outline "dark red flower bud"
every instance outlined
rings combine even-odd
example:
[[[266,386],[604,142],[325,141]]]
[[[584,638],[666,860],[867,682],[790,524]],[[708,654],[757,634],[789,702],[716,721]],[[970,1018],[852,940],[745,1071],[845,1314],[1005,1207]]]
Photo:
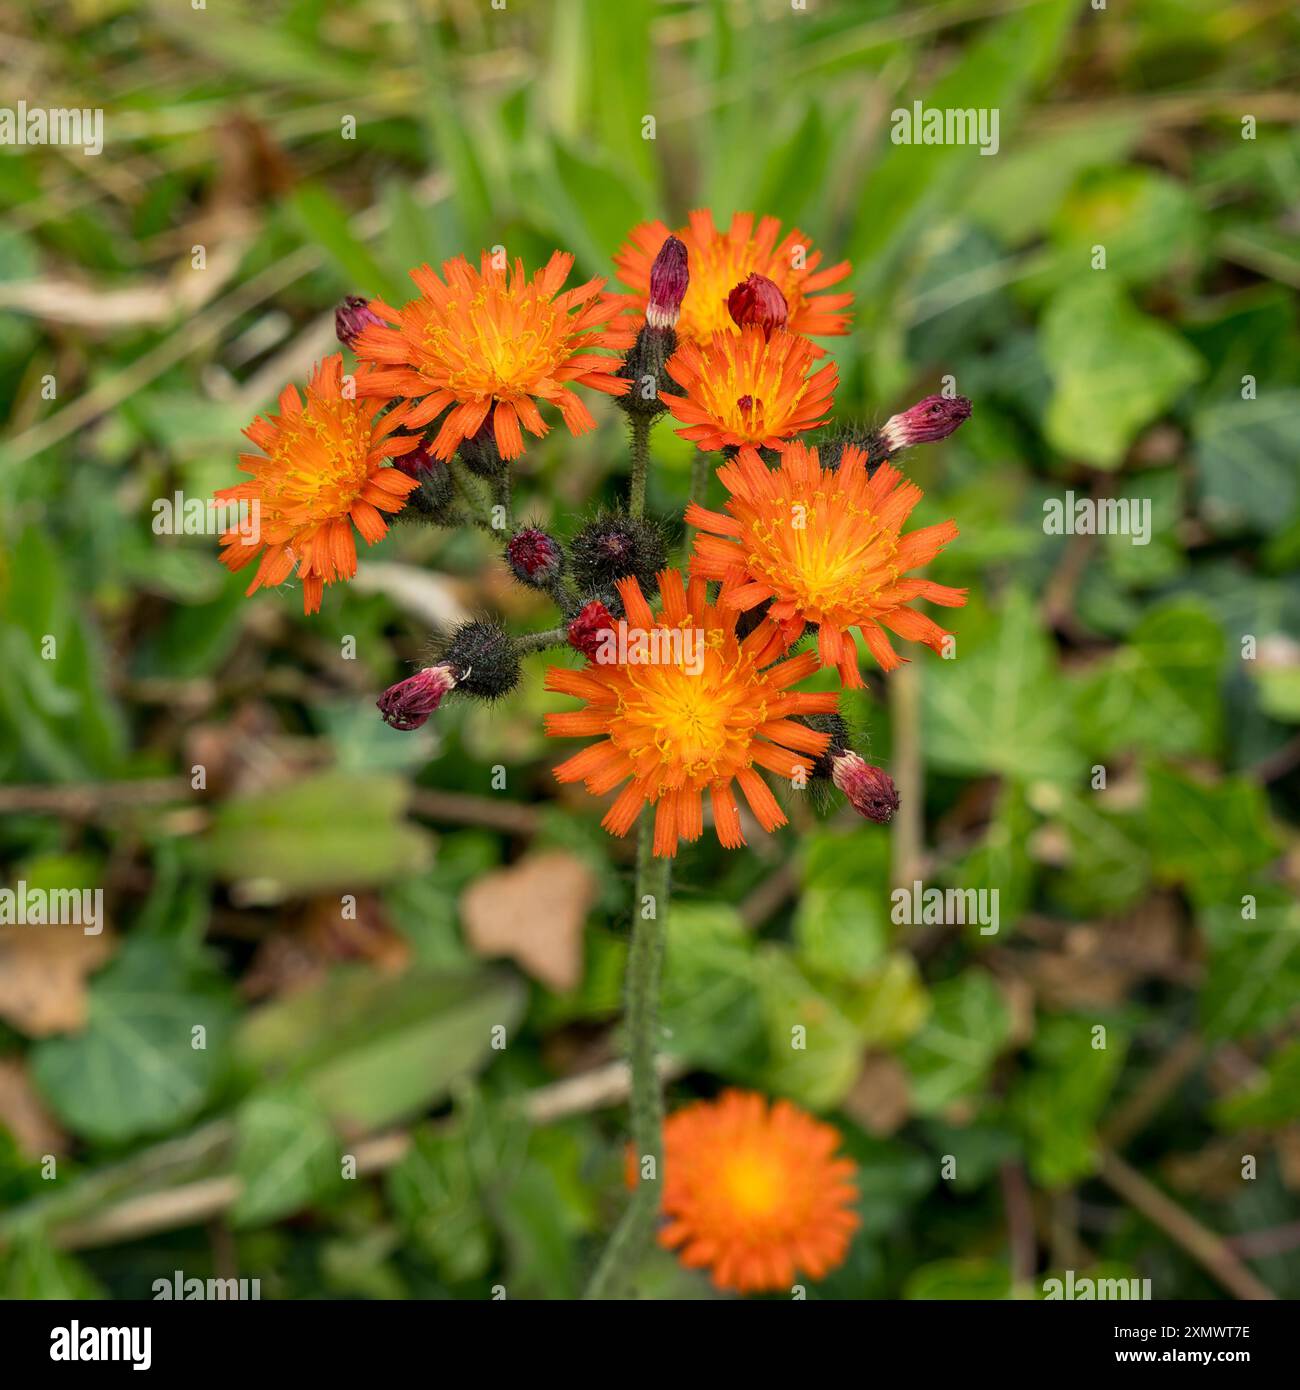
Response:
[[[752,272],[746,279],[731,290],[727,302],[729,314],[740,329],[752,324],[762,328],[766,339],[775,330],[785,328],[788,320],[788,305],[780,289],[771,279]]]
[[[832,760],[832,780],[859,813],[876,823],[884,824],[889,822],[899,807],[899,797],[893,779],[883,769],[870,765],[858,753],[848,750]]]
[[[687,248],[681,240],[674,236],[669,236],[660,249],[651,268],[647,323],[652,328],[659,329],[674,328],[678,320],[681,305],[689,285],[688,257]]]
[[[439,469],[446,470],[447,466],[445,462],[434,457],[429,448],[428,443],[424,442],[417,449],[393,459],[393,466],[408,476],[422,483]]]
[[[445,663],[426,668],[387,689],[376,703],[386,723],[399,730],[408,731],[421,727],[438,707],[445,695],[457,685],[458,679],[455,671],[450,664]]]
[[[354,348],[357,339],[363,330],[370,325],[383,325],[383,321],[369,309],[368,302],[363,296],[349,296],[336,308],[335,315],[336,335],[341,343],[350,348]]]
[[[972,404],[968,398],[930,395],[907,410],[890,418],[879,432],[886,449],[893,453],[916,444],[941,440],[952,434],[972,414]]]
[[[616,630],[615,620],[604,603],[594,600],[587,603],[569,624],[567,630],[569,643],[573,648],[593,661],[604,639],[603,633]]]
[[[506,558],[517,579],[522,583],[534,588],[545,589],[559,578],[564,568],[564,553],[559,543],[547,533],[536,527],[527,527],[516,532],[506,545]]]

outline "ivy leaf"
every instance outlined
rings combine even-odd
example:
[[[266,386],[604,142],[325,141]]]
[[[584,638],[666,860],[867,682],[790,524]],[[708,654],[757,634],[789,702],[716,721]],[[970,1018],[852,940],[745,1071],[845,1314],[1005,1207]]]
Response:
[[[1041,350],[1054,386],[1044,425],[1048,442],[1062,453],[1101,468],[1117,468],[1139,430],[1160,416],[1204,371],[1200,357],[1176,332],[1135,310],[1115,279],[1099,275],[1059,291],[1048,304],[1041,323]]]
[[[1265,390],[1254,400],[1230,398],[1209,404],[1193,416],[1194,455],[1200,487],[1200,514],[1215,532],[1233,534],[1249,528],[1270,534],[1281,529],[1294,517],[1300,497],[1295,455],[1295,440],[1300,417],[1300,389]]]
[[[1265,790],[1255,782],[1242,778],[1228,778],[1211,786],[1158,765],[1148,771],[1148,825],[1150,845],[1157,876],[1166,883],[1184,883],[1197,901],[1207,905],[1234,897],[1238,885],[1275,856],[1277,848],[1272,836]]]
[[[1010,591],[995,622],[972,636],[958,635],[956,659],[928,663],[922,679],[926,759],[937,768],[963,774],[994,772],[1022,781],[1034,779],[1070,780],[1082,767],[1069,710],[1059,696],[1051,645],[1026,594],[1020,590]]]
[[[1127,644],[1119,649],[1077,687],[1076,708],[1086,746],[1104,755],[1132,747],[1168,753],[1209,753],[1216,747],[1222,730],[1219,685],[1225,662],[1225,640],[1221,629],[1204,606],[1188,598],[1155,607],[1141,620]]]
[[[1029,1051],[1031,1066],[1012,1092],[1007,1111],[1025,1143],[1030,1170],[1036,1181],[1048,1187],[1068,1186],[1094,1171],[1096,1156],[1096,1125],[1123,1061],[1127,1040],[1115,1025],[1107,1025],[1103,1046],[1096,1046],[1095,1020],[1063,1015],[1042,1019]]]
[[[224,1067],[232,1014],[228,988],[219,976],[182,958],[175,950],[151,938],[133,938],[91,985],[88,1026],[75,1036],[45,1040],[33,1050],[32,1075],[59,1118],[79,1135],[102,1142],[123,1142],[143,1134],[171,1131],[196,1115],[208,1101]]]
[[[303,1207],[334,1190],[342,1182],[339,1160],[339,1145],[323,1107],[302,1087],[275,1087],[250,1098],[238,1111],[235,1122],[237,1135],[235,1169],[243,1187],[230,1215],[237,1226],[264,1225]]]
[[[934,1009],[918,1033],[905,1044],[898,1056],[909,1072],[913,1109],[920,1114],[935,1114],[979,1086],[1011,1032],[1010,1012],[995,981],[984,971],[972,968],[955,978],[935,985],[931,992]]]
[[[1209,906],[1198,919],[1208,945],[1208,973],[1200,999],[1201,1019],[1206,1032],[1213,1037],[1238,1037],[1270,1028],[1287,1019],[1300,995],[1300,903],[1283,891],[1269,886],[1239,902]]]

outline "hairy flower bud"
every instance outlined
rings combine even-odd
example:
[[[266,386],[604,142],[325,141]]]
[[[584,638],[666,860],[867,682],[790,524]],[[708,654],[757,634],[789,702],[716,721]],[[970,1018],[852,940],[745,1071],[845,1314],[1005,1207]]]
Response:
[[[889,823],[899,806],[899,797],[893,779],[883,769],[870,765],[856,752],[847,750],[832,759],[832,781],[860,814],[879,824]]]
[[[886,450],[891,454],[920,443],[934,442],[950,436],[972,414],[972,404],[968,398],[930,395],[907,410],[890,418],[879,433]]]
[[[529,527],[517,530],[506,545],[506,558],[515,577],[523,584],[538,589],[546,589],[561,577],[564,566],[564,553],[558,541],[539,528]]]
[[[369,309],[367,299],[360,296],[347,296],[335,310],[336,336],[341,343],[350,348],[354,347],[357,338],[365,328],[371,325],[382,325],[383,321]]]
[[[462,625],[453,634],[442,659],[457,672],[457,689],[483,699],[495,699],[505,695],[517,685],[520,678],[520,659],[514,643],[509,634],[496,622],[489,620],[475,620]]]
[[[630,575],[636,577],[644,593],[649,596],[658,592],[658,574],[666,564],[667,547],[664,537],[654,523],[644,518],[635,518],[619,513],[609,513],[598,517],[581,528],[569,545],[575,577],[581,590],[604,590],[612,588],[616,580]]]
[[[649,296],[646,319],[647,325],[653,329],[674,329],[678,319],[681,305],[689,285],[688,254],[685,244],[675,236],[670,235],[662,245],[652,265],[649,280]]]
[[[569,643],[574,649],[593,660],[604,638],[604,632],[615,630],[615,619],[605,604],[597,599],[585,604],[573,620],[568,624],[567,633]]]
[[[769,340],[774,330],[786,328],[788,318],[788,304],[779,287],[770,279],[757,273],[752,273],[730,291],[727,302],[728,310],[734,322],[741,328],[751,325],[759,326]]]
[[[477,476],[490,479],[500,476],[509,466],[500,454],[495,437],[492,412],[490,412],[474,435],[465,438],[459,446],[459,456],[469,470]]]
[[[421,727],[438,707],[445,695],[457,685],[457,672],[446,662],[423,669],[412,676],[388,688],[378,700],[377,705],[386,723],[397,730],[410,731]]]

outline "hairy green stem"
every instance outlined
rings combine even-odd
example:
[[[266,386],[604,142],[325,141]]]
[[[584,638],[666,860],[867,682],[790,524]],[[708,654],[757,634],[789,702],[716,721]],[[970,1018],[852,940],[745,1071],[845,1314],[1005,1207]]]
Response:
[[[639,836],[632,932],[627,969],[626,1029],[631,1083],[629,1108],[633,1147],[636,1158],[637,1186],[596,1267],[585,1296],[594,1300],[616,1297],[629,1285],[649,1246],[659,1209],[662,1186],[662,1139],[663,1105],[661,1081],[656,1063],[657,1018],[663,950],[669,899],[669,860],[653,858],[653,814],[649,808],[643,810]]]
[[[629,512],[634,517],[641,517],[645,510],[646,486],[649,461],[649,438],[652,421],[645,416],[635,415],[631,419],[631,449],[632,465],[629,498]]]
[[[707,496],[707,486],[710,473],[715,466],[715,462],[709,454],[702,450],[697,450],[692,462],[690,482],[689,501],[703,506]],[[692,546],[696,528],[690,525],[686,531],[686,550],[689,557]]]
[[[516,652],[522,655],[562,645],[567,642],[567,629],[562,627],[520,635],[514,638],[514,645]]]

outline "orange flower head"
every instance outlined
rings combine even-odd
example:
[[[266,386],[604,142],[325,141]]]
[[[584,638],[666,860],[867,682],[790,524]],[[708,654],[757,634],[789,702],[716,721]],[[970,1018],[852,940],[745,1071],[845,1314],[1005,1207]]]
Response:
[[[355,575],[357,559],[353,527],[371,545],[388,533],[384,513],[398,512],[418,481],[383,463],[412,451],[422,443],[418,435],[391,437],[396,428],[409,423],[406,406],[376,418],[379,403],[364,398],[368,375],[363,369],[355,375],[356,390],[344,394],[342,356],[336,353],[314,368],[303,403],[295,386],[289,384],[279,396],[280,415],[257,418],[243,433],[264,453],[240,455],[240,468],[253,479],[216,492],[215,501],[248,505],[248,516],[256,520],[246,533],[237,525],[221,534],[221,560],[232,572],[242,569],[260,553],[261,559],[248,592],[282,583],[296,568],[303,585],[304,611],[311,614],[320,608],[324,585]]]
[[[817,625],[818,653],[824,665],[838,667],[845,686],[862,686],[851,628],[857,627],[883,671],[902,664],[884,629],[939,650],[947,633],[928,617],[907,606],[918,597],[952,608],[965,604],[966,591],[905,575],[932,560],[958,532],[953,520],[901,534],[903,523],[924,494],[887,463],[868,476],[866,454],[847,445],[835,470],[820,467],[817,450],[796,442],[784,451],[778,469],[767,468],[754,449],[743,449],[717,473],[731,495],[722,514],[691,503],[684,518],[697,529],[690,569],[692,577],[723,582],[719,602],[742,612],[771,601],[756,631],[767,636],[766,658],[798,640],[809,623]]]
[[[685,427],[676,432],[705,451],[746,444],[781,449],[791,437],[825,423],[837,383],[837,368],[831,362],[809,375],[815,352],[807,338],[782,330],[767,335],[761,326],[749,325],[736,334],[717,332],[703,349],[692,341],[682,342],[665,369],[685,395],[662,393],[660,399]]]
[[[818,669],[814,653],[773,664],[758,659],[765,636],[736,637],[737,610],[707,603],[704,579],[685,584],[679,570],[660,572],[661,614],[653,615],[634,576],[617,583],[626,617],[602,632],[584,669],[551,667],[545,688],[584,699],[585,709],[545,716],[548,736],[600,738],[554,769],[562,784],[582,780],[591,794],[602,795],[627,782],[601,822],[613,835],[626,836],[647,802],[655,806],[654,854],[673,857],[680,840],[698,840],[703,828],[703,793],[709,792],[717,838],[728,849],[745,844],[732,785],[738,783],[758,823],[768,832],[785,823],[785,816],[758,767],[792,780],[808,776],[830,739],[791,716],[835,711],[836,693],[795,693],[788,688]]]
[[[783,1099],[770,1103],[760,1094],[729,1089],[717,1100],[691,1103],[670,1115],[665,1122],[662,1209],[667,1221],[659,1236],[660,1244],[677,1250],[686,1267],[710,1269],[715,1287],[742,1292],[789,1290],[799,1272],[819,1280],[843,1263],[858,1222],[854,1163],[836,1155],[841,1140],[838,1131]],[[635,1168],[629,1163],[629,1182],[635,1182]]]
[[[737,333],[727,306],[728,296],[736,286],[755,273],[773,281],[787,301],[790,331],[811,336],[846,334],[849,316],[841,311],[852,303],[852,293],[817,294],[847,277],[852,267],[847,261],[819,270],[823,253],[811,250],[811,240],[796,228],[779,241],[780,220],[765,215],[756,226],[753,213],[736,213],[726,233],[717,231],[710,210],[692,211],[688,226],[672,234],[661,220],[637,226],[614,259],[621,281],[632,293],[610,298],[643,317],[648,307],[651,265],[668,236],[675,235],[687,246],[691,278],[676,327],[679,339],[705,346],[716,332]]]
[[[442,264],[443,279],[426,264],[410,273],[421,295],[397,311],[377,299],[368,306],[384,323],[367,325],[354,341],[357,357],[377,367],[370,384],[374,395],[420,399],[408,423],[420,428],[447,411],[432,447],[436,457],[449,460],[462,441],[490,427],[503,460],[516,459],[523,451],[521,426],[539,438],[549,432],[536,401],[552,403],[574,436],[594,428],[595,422],[583,401],[571,388],[573,381],[614,396],[626,394],[632,383],[614,375],[619,361],[593,351],[596,347],[626,349],[636,340],[634,331],[606,326],[619,308],[598,297],[605,280],[597,278],[560,294],[575,258],[559,251],[529,280],[519,259],[510,272],[484,251],[478,272],[462,256]]]

